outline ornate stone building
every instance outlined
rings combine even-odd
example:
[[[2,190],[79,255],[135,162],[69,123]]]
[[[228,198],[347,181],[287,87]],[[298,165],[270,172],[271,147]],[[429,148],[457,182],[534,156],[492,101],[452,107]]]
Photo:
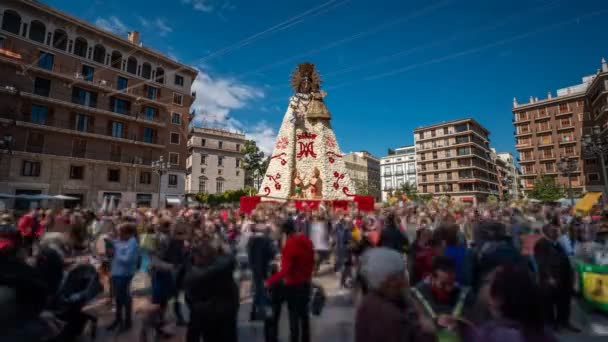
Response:
[[[354,184],[357,194],[373,196],[376,201],[381,201],[381,189],[380,166],[380,160],[366,151],[362,151],[360,152],[352,152],[344,155],[344,160],[346,168]]]
[[[0,136],[13,136],[1,155],[0,192],[11,194],[62,194],[80,198],[64,204],[88,206],[101,204],[105,197],[113,197],[119,206],[163,204],[169,194],[178,197],[184,193],[187,149],[186,144],[190,118],[189,109],[196,95],[191,93],[191,85],[197,75],[196,70],[142,45],[137,32],[131,32],[128,37],[119,37],[37,1],[8,0],[0,2]],[[150,165],[161,157],[168,163],[168,170],[164,173],[160,193],[164,195],[159,200],[159,178]],[[15,206],[29,205],[18,201]]]

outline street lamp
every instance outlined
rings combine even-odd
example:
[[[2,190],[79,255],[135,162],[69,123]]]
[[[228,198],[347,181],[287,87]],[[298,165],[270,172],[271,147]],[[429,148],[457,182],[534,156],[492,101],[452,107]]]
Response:
[[[11,134],[7,134],[3,136],[2,140],[0,140],[0,148],[8,151],[8,154],[12,154],[13,137]]]
[[[161,185],[162,175],[168,171],[169,167],[168,163],[164,161],[164,159],[162,155],[161,155],[158,161],[153,161],[151,164],[152,169],[158,174],[158,200],[157,205],[159,210],[161,207]]]
[[[600,161],[600,166],[602,173],[603,182],[604,190],[604,195],[605,201],[608,194],[608,179],[606,173],[605,157],[608,152],[608,142],[601,135],[601,128],[597,125],[593,127],[592,134],[587,134],[583,137],[582,141],[583,153],[588,156],[599,157]]]
[[[558,164],[558,168],[563,177],[567,177],[568,181],[568,193],[572,207],[575,205],[573,196],[572,189],[571,175],[576,171],[578,167],[576,159],[573,159],[562,156]]]

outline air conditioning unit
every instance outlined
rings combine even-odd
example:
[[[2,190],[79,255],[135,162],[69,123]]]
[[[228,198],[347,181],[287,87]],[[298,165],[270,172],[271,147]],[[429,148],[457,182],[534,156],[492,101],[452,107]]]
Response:
[[[75,78],[80,79],[84,79],[83,75],[81,73],[77,72],[75,74]]]

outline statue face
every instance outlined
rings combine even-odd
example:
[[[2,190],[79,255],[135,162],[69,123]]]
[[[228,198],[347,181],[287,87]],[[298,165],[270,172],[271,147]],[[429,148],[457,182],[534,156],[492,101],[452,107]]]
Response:
[[[305,76],[301,82],[299,91],[302,93],[309,93],[311,89],[311,83],[310,78],[309,76]]]

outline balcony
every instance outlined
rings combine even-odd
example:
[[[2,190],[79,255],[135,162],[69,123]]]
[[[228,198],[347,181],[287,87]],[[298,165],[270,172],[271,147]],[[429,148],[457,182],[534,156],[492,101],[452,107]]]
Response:
[[[539,160],[553,160],[557,158],[552,154],[546,155],[544,154],[539,156]]]
[[[533,162],[537,161],[532,158],[527,158],[525,159],[520,159],[519,162],[520,164],[531,163],[535,163]]]
[[[527,142],[518,143],[515,145],[516,149],[522,149],[533,148],[533,144],[532,146],[531,142],[527,141]]]
[[[65,121],[52,118],[34,119],[29,115],[5,115],[0,112],[0,116],[8,119],[15,120],[17,126],[34,128],[66,134],[73,134],[92,138],[96,138],[111,141],[119,141],[127,143],[134,143],[159,148],[165,148],[164,141],[156,137],[145,137],[132,134],[128,137],[125,134],[125,130],[117,134],[106,127],[97,127],[91,122],[83,123],[79,125],[74,121]]]
[[[575,125],[573,121],[572,121],[568,123],[562,123],[557,129],[558,131],[565,130],[574,129],[575,127]]]
[[[576,144],[577,141],[574,138],[574,136],[563,136],[559,139],[559,143],[560,145],[571,144]]]
[[[556,113],[555,112],[555,117],[561,117],[568,116],[573,114],[573,111],[571,110],[567,110],[563,111],[561,110]]]
[[[384,174],[383,172],[383,177],[391,177],[392,175],[392,173],[390,172],[385,172]]]
[[[514,119],[511,121],[514,123],[519,123],[530,122],[531,120],[531,116],[527,115],[525,116],[518,116]]]
[[[552,127],[550,126],[538,126],[536,133],[541,133],[550,132],[552,131]]]
[[[135,155],[123,153],[113,153],[106,151],[68,150],[57,150],[52,153],[45,151],[42,146],[36,146],[28,145],[26,146],[15,146],[12,151],[16,154],[24,153],[31,153],[42,154],[60,157],[74,158],[79,159],[93,161],[101,161],[124,164],[128,164],[129,166],[138,165],[143,168],[150,168],[151,162],[159,158],[144,158],[139,155]]]
[[[530,129],[526,129],[528,130],[519,130],[514,132],[514,136],[516,137],[525,136],[533,134],[532,130]]]
[[[400,176],[404,175],[404,172],[402,171],[396,171],[395,174],[395,176]]]

